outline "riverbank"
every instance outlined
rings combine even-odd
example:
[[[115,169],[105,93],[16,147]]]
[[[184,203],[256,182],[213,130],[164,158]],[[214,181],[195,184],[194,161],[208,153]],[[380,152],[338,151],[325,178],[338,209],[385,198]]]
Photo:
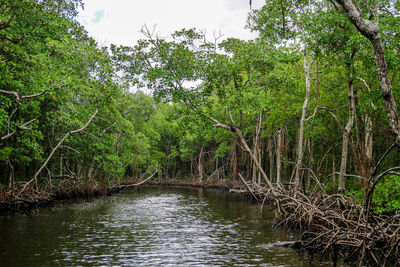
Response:
[[[81,183],[74,180],[49,186],[44,186],[39,189],[30,188],[20,193],[23,184],[18,184],[14,189],[0,190],[0,213],[8,212],[28,214],[36,208],[51,205],[53,201],[81,198],[102,197],[117,193],[128,188],[136,187],[144,185],[173,186],[182,186],[198,188],[216,189],[228,191],[238,189],[234,192],[247,193],[247,192],[239,189],[240,183],[228,180],[222,180],[218,182],[204,183],[199,183],[194,180],[169,180],[165,181],[155,180],[151,180],[152,176],[144,180],[130,179],[126,179],[118,183],[113,183],[106,185],[94,180]]]
[[[272,227],[273,213],[266,211],[260,213],[260,206],[239,195],[231,195],[227,190],[195,188],[184,186],[160,186],[152,185],[124,191],[105,198],[98,198],[57,201],[49,208],[39,208],[29,216],[23,215],[0,216],[0,229],[2,258],[2,265],[7,266],[45,266],[72,265],[115,266],[256,266],[264,265],[275,266],[308,267],[311,256],[307,254],[301,255],[295,250],[281,247],[290,242],[294,242],[299,234]],[[318,260],[314,265],[334,266],[328,258],[324,258],[321,264]]]
[[[362,266],[400,266],[399,250],[400,238],[400,215],[375,215],[372,211],[365,212],[364,207],[358,204],[350,197],[339,194],[333,194],[329,195],[321,191],[313,192],[308,195],[299,192],[293,193],[293,191],[277,187],[273,193],[264,187],[243,181],[240,183],[236,182],[227,187],[224,183],[210,185],[187,181],[185,182],[165,182],[151,183],[155,185],[196,187],[220,189],[244,195],[262,204],[267,203],[275,208],[275,227],[281,227],[285,229],[300,231],[301,235],[298,242],[294,242],[288,245],[314,255],[328,254],[332,260],[342,259],[347,263],[362,262]]]
[[[119,184],[114,184],[107,186],[95,182],[61,187],[51,193],[45,190],[39,191],[31,189],[13,200],[8,194],[9,200],[4,202],[5,196],[3,191],[0,203],[0,212],[8,211],[20,213],[28,213],[37,207],[51,205],[53,201],[77,198],[102,197],[116,193],[127,188],[146,186],[165,186],[186,187],[223,190],[231,193],[244,195],[262,204],[268,203],[276,209],[275,226],[293,230],[300,230],[302,234],[299,240],[291,245],[313,254],[329,253],[332,259],[340,258],[353,262],[367,259],[374,265],[394,266],[399,265],[399,234],[400,216],[379,216],[365,213],[363,207],[354,202],[352,198],[340,195],[328,195],[317,191],[308,196],[299,192],[295,195],[290,191],[282,189],[276,190],[273,194],[264,187],[232,180],[222,180],[205,183],[200,183],[194,180],[153,180],[149,178],[141,181],[133,180],[126,180]]]
[[[51,205],[53,201],[62,200],[82,198],[101,197],[109,196],[109,195],[120,192],[122,190],[136,186],[140,186],[142,182],[135,180],[125,180],[120,183],[111,183],[107,185],[94,180],[90,180],[83,182],[78,182],[75,180],[68,180],[66,181],[40,187],[37,189],[32,187],[22,191],[23,184],[17,185],[14,189],[0,190],[0,213],[8,212],[29,214],[33,210],[38,207]]]

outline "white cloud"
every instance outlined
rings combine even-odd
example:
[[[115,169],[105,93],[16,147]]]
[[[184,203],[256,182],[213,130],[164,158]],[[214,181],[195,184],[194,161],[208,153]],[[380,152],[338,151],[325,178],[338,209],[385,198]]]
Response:
[[[140,32],[142,25],[146,24],[149,26],[157,25],[157,31],[160,35],[165,36],[169,35],[175,31],[184,28],[196,28],[204,30],[211,35],[215,32],[221,31],[225,37],[234,37],[244,39],[250,39],[256,36],[244,28],[249,8],[249,0],[191,0],[152,0],[148,1],[138,0],[84,0],[85,8],[80,14],[78,19],[86,28],[93,37],[101,44],[108,45],[112,43],[119,45],[134,45],[138,40],[143,38]],[[252,0],[254,9],[262,6],[263,0]]]

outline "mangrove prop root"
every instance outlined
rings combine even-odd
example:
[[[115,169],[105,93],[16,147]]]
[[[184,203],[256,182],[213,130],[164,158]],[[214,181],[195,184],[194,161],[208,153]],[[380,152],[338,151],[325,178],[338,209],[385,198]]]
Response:
[[[370,212],[369,217],[369,224],[366,224],[367,216],[365,211],[362,206],[355,203],[353,199],[349,197],[341,195],[327,195],[323,193],[308,196],[298,192],[294,197],[292,192],[281,189],[277,189],[274,196],[268,194],[268,190],[257,186],[250,189],[257,199],[265,200],[270,203],[279,203],[279,208],[276,212],[276,225],[298,229],[302,229],[302,234],[297,243],[302,248],[312,253],[325,252],[334,252],[335,258],[338,252],[344,256],[345,260],[363,260],[365,264],[376,264],[384,266],[400,265],[400,215],[390,216],[379,216]],[[364,246],[365,250],[363,258],[359,258],[363,253]]]

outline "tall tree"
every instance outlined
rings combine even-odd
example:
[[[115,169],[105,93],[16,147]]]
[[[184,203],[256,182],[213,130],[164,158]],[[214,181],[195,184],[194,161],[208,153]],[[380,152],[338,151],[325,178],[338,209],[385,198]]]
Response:
[[[383,98],[384,100],[388,119],[391,132],[393,135],[397,144],[400,145],[400,126],[397,105],[393,93],[385,56],[383,44],[380,31],[380,26],[378,20],[378,15],[376,12],[376,8],[372,7],[370,17],[370,19],[366,19],[361,9],[359,1],[349,0],[335,0],[335,2],[341,6],[348,17],[360,33],[367,37],[371,42],[374,52],[376,66]],[[393,6],[395,2],[389,1],[382,1],[386,4]]]

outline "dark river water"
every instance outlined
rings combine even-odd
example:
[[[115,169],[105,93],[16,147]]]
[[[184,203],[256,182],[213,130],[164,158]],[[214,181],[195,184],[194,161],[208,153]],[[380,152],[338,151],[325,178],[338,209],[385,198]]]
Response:
[[[310,262],[307,255],[300,256],[294,249],[273,246],[276,242],[295,240],[296,235],[272,227],[273,214],[266,209],[261,213],[259,204],[251,204],[248,200],[213,190],[163,187],[146,187],[138,190],[126,191],[103,199],[79,200],[58,203],[53,207],[40,209],[30,216],[22,215],[0,216],[0,266],[97,266],[102,265],[123,266],[332,266],[329,262]]]

